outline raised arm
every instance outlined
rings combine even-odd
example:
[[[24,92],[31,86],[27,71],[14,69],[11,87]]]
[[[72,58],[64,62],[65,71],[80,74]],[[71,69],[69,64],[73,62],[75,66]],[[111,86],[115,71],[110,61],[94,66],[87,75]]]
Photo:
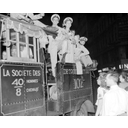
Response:
[[[25,13],[10,13],[10,17],[20,20],[24,20],[28,22],[31,20],[25,16]]]
[[[10,17],[17,19],[21,19],[25,17],[23,16],[21,16],[20,13],[10,13]]]
[[[32,13],[28,13],[27,16],[29,16],[32,20],[36,20],[41,19],[44,15],[44,13],[42,13],[35,15]]]

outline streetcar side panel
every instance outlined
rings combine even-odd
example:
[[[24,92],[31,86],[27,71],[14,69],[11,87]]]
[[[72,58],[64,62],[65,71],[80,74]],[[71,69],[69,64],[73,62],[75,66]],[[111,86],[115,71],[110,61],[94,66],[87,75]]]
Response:
[[[45,92],[44,87],[43,76],[44,70],[43,72],[43,67],[39,66],[26,65],[10,64],[1,64],[1,69],[0,67],[1,74],[1,78],[0,76],[1,82],[0,89],[1,109],[1,114],[4,115],[46,115],[45,102]]]

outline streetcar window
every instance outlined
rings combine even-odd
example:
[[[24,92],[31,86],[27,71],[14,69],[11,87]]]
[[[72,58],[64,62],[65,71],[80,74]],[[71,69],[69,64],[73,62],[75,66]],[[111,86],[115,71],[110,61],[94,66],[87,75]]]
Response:
[[[16,31],[14,29],[10,29],[9,32],[10,34],[9,38],[10,36],[10,40],[15,41],[16,41]]]
[[[3,60],[7,60],[7,52],[4,50],[2,53],[2,58]]]
[[[10,48],[10,56],[13,57],[18,57],[17,50],[17,48],[16,43],[12,43],[11,47]]]
[[[10,43],[11,44],[9,48],[8,49],[10,58],[9,56],[10,61],[11,60],[17,60],[17,58],[20,62],[20,60],[23,61],[22,58],[24,58],[28,59],[28,62],[30,58],[31,59],[36,62],[36,60],[34,56],[35,53],[36,55],[36,50],[35,52],[36,48],[35,49],[36,45],[34,45],[34,39],[35,39],[34,37],[30,37],[25,34],[25,32],[22,33],[14,31],[13,29],[9,29],[8,34],[9,32],[9,39],[8,39]]]
[[[19,45],[20,57],[25,58],[29,58],[28,54],[28,50],[26,44],[21,44]]]
[[[7,56],[6,47],[4,44],[6,43],[5,39],[6,41],[6,33],[5,28],[5,24],[4,20],[0,17],[1,18],[0,21],[0,43],[1,41],[0,46],[0,59],[7,60]]]
[[[0,19],[0,40],[2,36],[2,21]]]
[[[34,46],[29,46],[29,58],[34,59],[34,55],[33,57],[34,53],[33,55],[34,51]]]
[[[38,50],[36,47],[36,39],[34,37],[30,37],[28,36],[24,33],[22,33],[22,34],[18,32],[18,33],[16,32],[12,29],[10,29],[9,31],[10,37],[9,35],[9,40],[11,44],[10,49],[10,57],[14,57],[23,58],[31,59],[36,62],[37,61],[36,56],[36,49]]]
[[[37,37],[36,39],[36,54],[37,62],[39,62],[39,43]]]
[[[32,44],[33,46],[33,37],[29,37],[29,44]]]
[[[19,33],[19,40],[20,42],[24,42],[25,44],[26,40],[25,33],[23,31],[23,34]]]
[[[7,23],[8,19],[6,20],[0,19],[0,40],[1,44],[0,48],[1,52],[0,55],[0,59],[12,61],[27,62],[40,62],[39,51],[39,42],[37,37],[34,36],[36,35],[34,29],[32,29],[28,27],[23,25],[23,23],[19,24],[17,20],[16,22],[18,23],[13,22],[13,20],[9,19],[9,23],[8,21]],[[25,31],[29,29],[31,30],[29,31]]]
[[[37,50],[33,48],[37,46],[35,45],[34,44],[35,38],[33,37],[28,37],[28,43],[29,51],[29,55],[30,59],[35,59],[34,54],[35,56],[36,52],[35,50]]]
[[[19,48],[18,46],[19,50],[19,57],[24,58],[29,58],[28,51],[28,49],[26,40],[26,36],[24,32],[22,33],[23,34],[19,33]]]
[[[2,35],[2,21],[0,19],[0,41],[1,43]],[[0,51],[0,53],[0,59],[4,57],[1,56],[3,56]],[[0,43],[0,50],[1,52],[2,50],[1,44]]]

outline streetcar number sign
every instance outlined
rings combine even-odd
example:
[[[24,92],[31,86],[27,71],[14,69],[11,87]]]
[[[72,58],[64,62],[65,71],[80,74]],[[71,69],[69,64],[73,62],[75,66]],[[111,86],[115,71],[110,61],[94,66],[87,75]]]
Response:
[[[1,90],[2,96],[1,94],[2,100],[2,110],[4,114],[11,113],[28,109],[35,107],[38,107],[38,103],[36,103],[36,106],[29,105],[29,102],[32,102],[31,103],[38,100],[42,100],[43,103],[43,89],[42,85],[43,83],[42,70],[43,72],[42,67],[38,66],[37,67],[31,66],[13,65],[9,65],[5,64],[1,66]]]

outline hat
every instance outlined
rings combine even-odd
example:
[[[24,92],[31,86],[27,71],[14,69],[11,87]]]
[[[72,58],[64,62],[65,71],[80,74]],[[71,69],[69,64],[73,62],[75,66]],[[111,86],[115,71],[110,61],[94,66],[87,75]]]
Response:
[[[81,41],[85,41],[85,42],[89,40],[85,37],[81,37],[80,40]]]
[[[63,24],[64,25],[65,25],[67,21],[71,21],[72,24],[73,20],[71,17],[68,17],[64,19]]]
[[[59,19],[57,20],[60,20],[60,16],[58,14],[54,14],[51,16],[51,20],[52,22],[55,17]]]

